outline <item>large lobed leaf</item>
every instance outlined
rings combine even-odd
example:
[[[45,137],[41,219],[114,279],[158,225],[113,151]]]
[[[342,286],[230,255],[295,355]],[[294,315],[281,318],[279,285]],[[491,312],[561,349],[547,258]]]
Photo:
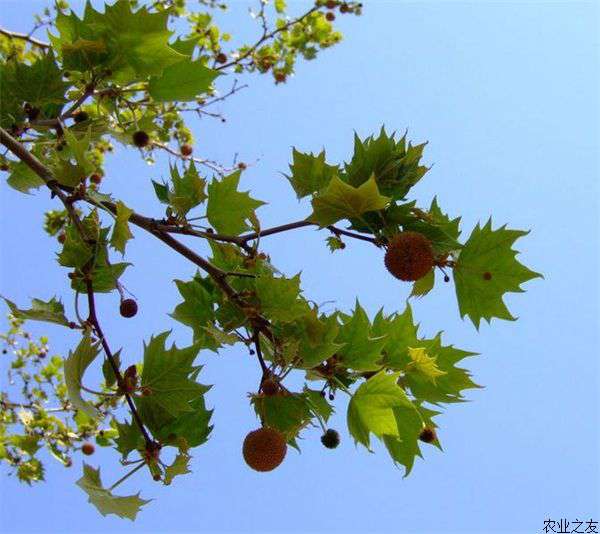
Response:
[[[457,298],[461,317],[468,315],[477,329],[482,318],[489,323],[493,317],[508,320],[515,320],[503,301],[503,295],[508,292],[522,292],[521,284],[542,275],[527,268],[516,259],[517,252],[511,247],[518,238],[528,234],[528,231],[510,230],[504,226],[492,231],[492,223],[490,218],[484,227],[477,225],[461,251],[453,270]]]
[[[131,496],[114,496],[110,490],[103,487],[100,475],[100,469],[95,469],[84,462],[83,476],[76,482],[79,487],[87,493],[89,502],[93,504],[103,516],[111,514],[134,521],[142,506],[151,501],[139,498],[139,493]]]

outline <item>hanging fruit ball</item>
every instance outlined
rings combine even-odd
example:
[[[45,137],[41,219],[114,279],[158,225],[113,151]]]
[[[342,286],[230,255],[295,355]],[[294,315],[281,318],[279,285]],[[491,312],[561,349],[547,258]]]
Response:
[[[284,436],[278,431],[269,427],[262,427],[249,433],[244,440],[243,445],[243,456],[248,466],[257,471],[262,472],[267,472],[272,470],[279,466],[285,457],[287,450],[287,444]]]
[[[415,281],[425,276],[434,267],[434,256],[432,247],[430,241],[423,235],[417,232],[410,231],[406,231],[398,234],[391,239],[384,259],[385,265],[388,271],[397,278],[404,281]]]

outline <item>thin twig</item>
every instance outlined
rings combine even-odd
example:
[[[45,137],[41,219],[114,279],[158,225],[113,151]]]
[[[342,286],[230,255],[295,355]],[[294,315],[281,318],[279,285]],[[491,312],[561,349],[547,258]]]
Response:
[[[0,27],[0,34],[4,35],[12,39],[24,40],[28,42],[34,46],[41,48],[45,50],[50,48],[50,44],[39,40],[29,35],[11,31]]]
[[[92,325],[96,334],[100,341],[117,381],[118,386],[124,391],[124,395],[131,411],[133,417],[142,434],[147,445],[153,444],[153,440],[150,437],[137,410],[134,402],[130,394],[125,391],[123,377],[121,373],[117,362],[107,342],[99,323],[96,312],[94,293],[92,280],[86,277],[85,281],[88,298],[89,314],[88,322]]]

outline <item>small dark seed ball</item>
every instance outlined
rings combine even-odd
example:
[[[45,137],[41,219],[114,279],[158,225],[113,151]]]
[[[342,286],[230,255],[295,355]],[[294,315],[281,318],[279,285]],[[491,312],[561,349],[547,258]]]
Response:
[[[433,428],[425,427],[421,432],[419,436],[420,440],[426,443],[431,443],[437,439],[435,431]]]
[[[328,400],[333,400],[335,399],[335,395],[332,393],[330,393],[328,397],[330,399]]]
[[[132,299],[126,299],[121,302],[120,307],[120,313],[123,317],[128,318],[134,317],[137,314],[138,308],[136,301]]]
[[[69,322],[68,326],[70,329],[74,329],[77,328],[77,324],[75,322],[71,321],[72,322]]]
[[[66,240],[66,235],[63,233],[61,233],[57,238],[58,242],[62,244],[64,244]]]
[[[69,272],[68,274],[68,278],[72,280],[76,279],[77,278],[77,274],[74,272]]]
[[[278,72],[274,76],[277,83],[282,83],[286,81],[286,75],[285,73]]]
[[[329,12],[327,13],[326,14],[326,19],[331,22],[335,20],[335,14],[330,12]]]
[[[88,442],[87,442],[82,445],[81,450],[83,454],[87,455],[91,455],[95,452],[95,448],[93,444]]]
[[[77,113],[73,116],[73,118],[75,123],[81,123],[86,121],[89,119],[89,115],[86,111],[82,111]]]
[[[492,278],[492,274],[489,272],[484,272],[483,275],[483,279],[487,281],[491,280]]]
[[[337,5],[337,0],[327,0],[326,4],[325,4],[327,9],[335,9],[335,8]]]
[[[0,164],[0,170],[3,171],[8,171],[10,168],[8,164],[4,163]]]
[[[46,357],[47,353],[44,351],[40,351],[38,354],[38,356],[39,358],[43,359]]]
[[[7,352],[7,349],[2,349],[2,354],[7,354],[8,350]]]
[[[160,481],[161,479],[161,475],[157,473],[153,475],[153,480],[156,481]]]
[[[325,398],[326,394],[327,393],[323,390],[322,390],[319,392],[322,397]]]
[[[238,168],[241,170],[245,170],[247,167],[246,163],[242,162],[238,163]]]
[[[226,63],[227,61],[227,55],[224,53],[219,53],[216,57],[216,62],[222,64]]]
[[[448,282],[450,281],[450,277],[446,274],[444,277],[444,282]]]
[[[340,12],[343,13],[348,13],[350,10],[349,6],[346,4],[342,4],[340,7]]]
[[[328,429],[321,437],[321,441],[324,446],[331,449],[336,448],[340,442],[340,438],[339,434],[336,430],[332,429]]]
[[[150,138],[148,134],[144,131],[139,131],[135,132],[132,137],[133,141],[133,142],[137,147],[141,148],[145,147],[149,144],[150,140]]]
[[[100,184],[102,180],[102,176],[100,174],[96,173],[95,173],[90,176],[90,182],[91,182],[95,184]]]
[[[186,144],[182,145],[180,150],[182,155],[186,157],[188,157],[192,155],[193,151],[193,147],[189,144]]]
[[[67,467],[71,467],[72,465],[72,461],[70,458],[66,460],[64,464],[66,468]]]

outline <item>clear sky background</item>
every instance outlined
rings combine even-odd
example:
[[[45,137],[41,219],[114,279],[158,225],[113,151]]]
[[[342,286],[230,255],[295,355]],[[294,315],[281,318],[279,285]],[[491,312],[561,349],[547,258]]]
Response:
[[[598,4],[594,2],[388,2],[366,0],[363,17],[341,17],[345,41],[311,62],[299,62],[296,76],[278,88],[266,77],[249,77],[250,87],[221,106],[228,123],[206,120],[193,122],[197,154],[228,162],[236,151],[244,161],[260,160],[244,174],[243,185],[269,204],[259,210],[264,227],[306,217],[310,206],[298,201],[281,173],[286,171],[293,145],[304,151],[327,149],[328,161],[341,162],[351,155],[353,130],[363,136],[376,132],[383,123],[389,130],[405,131],[414,142],[429,140],[424,161],[435,165],[413,192],[425,207],[434,195],[451,215],[463,215],[463,233],[492,214],[494,223],[532,231],[516,244],[523,262],[546,277],[526,284],[526,292],[506,299],[519,321],[484,324],[479,332],[459,317],[452,284],[439,283],[432,294],[413,306],[424,335],[444,330],[446,342],[483,354],[465,362],[484,389],[468,393],[469,403],[451,406],[438,420],[444,452],[425,446],[425,461],[419,460],[406,480],[378,443],[373,454],[354,446],[345,427],[346,400],[340,396],[332,426],[341,430],[343,442],[334,452],[321,447],[318,428],[305,432],[301,455],[292,450],[280,468],[266,475],[248,470],[241,456],[242,437],[258,424],[245,396],[257,384],[259,368],[242,348],[201,354],[202,382],[216,384],[206,397],[216,424],[210,442],[194,451],[193,473],[165,488],[141,474],[120,488],[154,499],[133,522],[100,516],[74,482],[81,475],[81,456],[69,470],[48,459],[47,482],[30,488],[0,474],[1,532],[291,532],[390,533],[413,532],[541,532],[544,519],[600,519],[599,469],[598,172],[599,109]],[[325,234],[305,229],[263,240],[276,265],[289,275],[302,270],[304,292],[317,302],[334,301],[342,310],[352,308],[356,295],[369,312],[402,310],[409,290],[386,273],[380,250],[353,240],[344,252],[331,255],[324,244]],[[133,320],[119,318],[117,295],[100,297],[100,316],[113,346],[122,346],[128,362],[140,359],[143,338],[170,328],[178,344],[189,344],[192,332],[167,317],[180,298],[171,280],[191,278],[193,267],[138,230],[127,251],[135,267],[128,270],[123,282],[139,298],[140,312]],[[58,244],[40,231],[44,210],[56,205],[43,192],[28,198],[1,184],[0,188],[1,238],[1,293],[22,304],[30,297],[61,296],[69,308],[72,304],[65,273],[53,259]],[[149,168],[132,149],[119,148],[108,162],[105,186],[142,214],[161,215],[149,181],[166,176],[167,155]],[[32,15],[46,4],[36,0],[0,0],[2,26],[28,32]],[[50,336],[53,351],[63,354],[76,343],[76,334],[33,322],[31,332]],[[121,473],[116,452],[106,449],[90,458],[108,482]],[[238,1],[225,19],[232,30],[252,25],[246,14],[249,3]],[[306,4],[291,1],[292,9],[300,11]],[[193,246],[206,253],[206,245],[193,241]],[[225,89],[232,80],[220,79]]]

